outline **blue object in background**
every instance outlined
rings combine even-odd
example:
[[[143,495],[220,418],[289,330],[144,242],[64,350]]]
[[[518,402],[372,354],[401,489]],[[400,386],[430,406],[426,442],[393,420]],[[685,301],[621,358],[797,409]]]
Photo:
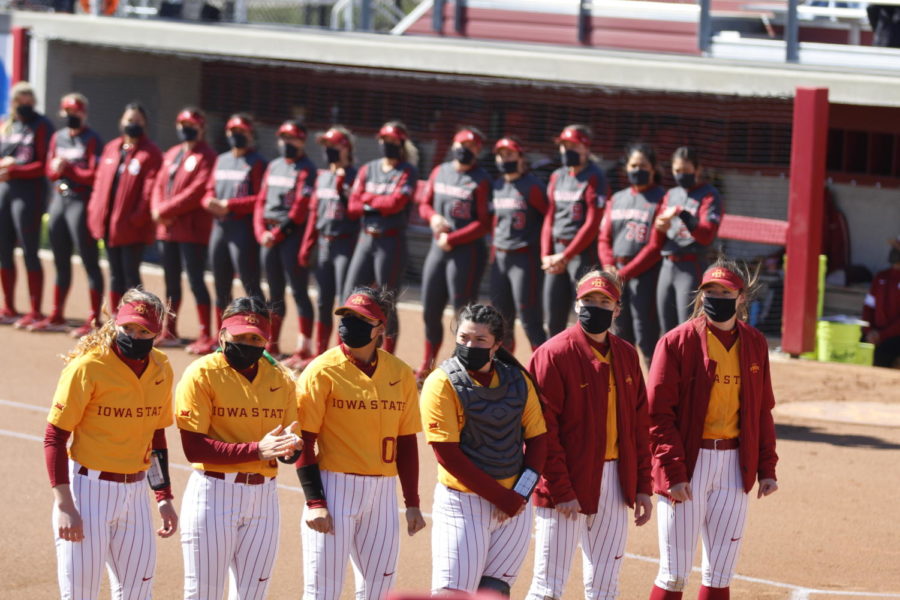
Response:
[[[4,60],[0,69],[0,114],[5,115],[7,114],[8,101],[9,79],[7,72],[7,65],[5,60]]]

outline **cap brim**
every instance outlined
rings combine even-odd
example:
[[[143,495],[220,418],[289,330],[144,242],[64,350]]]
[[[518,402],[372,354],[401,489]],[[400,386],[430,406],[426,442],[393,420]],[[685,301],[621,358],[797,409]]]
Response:
[[[705,281],[700,285],[701,289],[711,284],[717,284],[722,286],[731,291],[738,291],[741,289],[739,287],[735,287],[734,283],[727,280],[717,279],[710,279]]]

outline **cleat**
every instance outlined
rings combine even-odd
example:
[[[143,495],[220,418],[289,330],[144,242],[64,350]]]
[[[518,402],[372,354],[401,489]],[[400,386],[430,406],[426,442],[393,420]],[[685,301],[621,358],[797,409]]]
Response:
[[[13,326],[18,329],[27,329],[31,326],[39,322],[44,319],[43,314],[31,312],[23,316],[13,323]]]
[[[202,336],[185,348],[186,352],[197,355],[205,355],[214,352],[218,347],[218,341],[208,336]]]
[[[82,325],[76,328],[70,329],[70,336],[74,338],[79,339],[91,333],[97,329],[90,323],[92,322],[87,322]]]
[[[162,348],[175,348],[184,346],[184,343],[182,339],[177,337],[167,330],[163,334],[158,337],[154,344],[155,347]]]
[[[41,320],[28,326],[27,329],[30,332],[67,332],[69,329],[65,320],[60,317],[52,317],[52,316]]]
[[[10,325],[15,323],[22,316],[13,310],[8,308],[3,308],[5,309],[0,310],[0,325]]]

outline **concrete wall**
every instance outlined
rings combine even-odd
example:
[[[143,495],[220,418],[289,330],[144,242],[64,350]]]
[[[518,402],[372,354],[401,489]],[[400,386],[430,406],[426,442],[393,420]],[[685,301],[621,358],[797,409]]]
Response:
[[[850,232],[851,254],[851,263],[865,266],[874,272],[887,268],[888,240],[894,239],[900,236],[900,190],[841,184],[835,184],[830,187],[836,203],[847,219]]]

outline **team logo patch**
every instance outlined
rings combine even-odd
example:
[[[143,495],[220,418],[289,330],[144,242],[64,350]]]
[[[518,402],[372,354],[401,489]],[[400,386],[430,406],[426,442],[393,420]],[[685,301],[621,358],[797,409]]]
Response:
[[[755,363],[752,363],[750,367],[750,372],[754,374],[755,374],[759,373],[761,369],[760,368],[759,364]]]
[[[195,155],[191,155],[186,159],[184,163],[184,167],[187,172],[191,172],[194,171],[197,165],[198,161],[197,157]]]
[[[633,380],[631,376],[627,376],[625,382],[628,386],[629,385],[633,383]]]
[[[729,274],[726,270],[720,268],[713,271],[710,275],[712,278],[721,279],[727,278]]]
[[[350,299],[350,303],[354,304],[355,305],[363,305],[367,303],[367,299],[363,296],[361,295],[357,295]]]
[[[61,403],[58,402],[54,404],[54,408],[55,408],[58,410],[63,410],[65,407],[65,405]]]
[[[182,417],[190,417],[191,413],[191,411],[189,410],[183,410],[179,411],[179,416]]]
[[[437,422],[430,422],[429,425],[429,430],[435,430],[439,428],[439,423]]]
[[[245,319],[248,324],[253,325],[257,325],[259,322],[259,318],[254,315],[246,315]]]
[[[143,315],[147,314],[148,310],[146,305],[144,304],[135,304],[133,310],[137,313]]]
[[[140,173],[141,169],[141,164],[139,160],[135,158],[132,158],[127,167],[128,171],[131,175],[136,176]]]

